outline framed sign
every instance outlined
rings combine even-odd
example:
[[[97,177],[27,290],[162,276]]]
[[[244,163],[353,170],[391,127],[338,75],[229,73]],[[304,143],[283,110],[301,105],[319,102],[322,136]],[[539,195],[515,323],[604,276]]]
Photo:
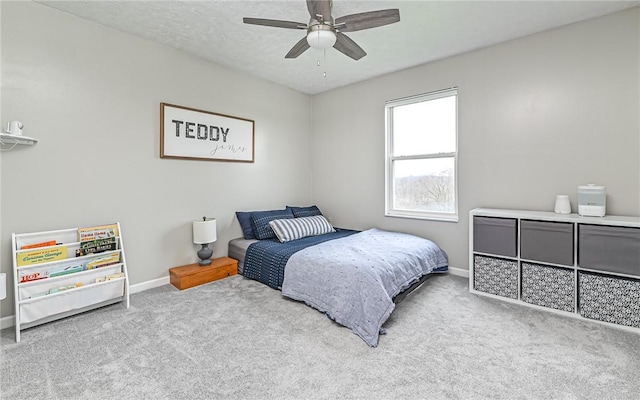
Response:
[[[217,161],[254,162],[254,139],[255,121],[186,107],[164,103],[160,103],[160,129],[161,133],[160,142],[160,158],[191,159]]]

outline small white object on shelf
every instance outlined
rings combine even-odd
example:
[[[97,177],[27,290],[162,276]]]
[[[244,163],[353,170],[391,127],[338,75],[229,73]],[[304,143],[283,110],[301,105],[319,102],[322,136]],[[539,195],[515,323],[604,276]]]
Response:
[[[571,207],[568,195],[557,195],[555,205],[554,212],[558,214],[571,214]]]
[[[14,121],[16,120],[9,122],[7,125],[7,133],[14,135],[21,136],[22,134],[22,130],[25,126],[19,121]]]
[[[582,216],[604,217],[606,213],[606,187],[593,184],[590,184],[578,187],[578,213]]]

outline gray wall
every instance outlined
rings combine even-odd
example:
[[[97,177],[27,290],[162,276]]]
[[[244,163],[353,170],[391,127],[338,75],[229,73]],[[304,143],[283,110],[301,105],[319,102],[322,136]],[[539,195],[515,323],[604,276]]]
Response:
[[[434,239],[449,253],[451,266],[464,269],[468,268],[468,211],[477,207],[505,208],[552,211],[556,194],[569,194],[574,212],[577,211],[577,186],[591,183],[607,186],[609,214],[640,215],[639,36],[640,9],[635,9],[549,31],[388,75],[314,96],[313,101],[313,199],[332,219],[335,225],[362,229],[372,227],[404,231]],[[384,101],[446,88],[459,86],[459,223],[441,222],[384,217]]]
[[[17,119],[25,124],[24,134],[41,140],[37,145],[4,152],[1,159],[1,226],[2,270],[12,280],[10,242],[12,233],[59,229],[119,221],[122,227],[131,283],[135,284],[168,276],[168,268],[197,261],[192,241],[191,221],[205,215],[218,218],[218,240],[214,245],[214,256],[226,255],[228,240],[242,234],[234,214],[236,210],[277,208],[292,203],[303,205],[311,202],[311,166],[310,159],[311,101],[310,96],[192,57],[181,52],[98,25],[31,2],[2,2],[2,121]],[[255,120],[255,164],[159,159],[159,105],[161,101]],[[13,315],[13,290],[9,284],[7,300],[2,302],[1,316]]]

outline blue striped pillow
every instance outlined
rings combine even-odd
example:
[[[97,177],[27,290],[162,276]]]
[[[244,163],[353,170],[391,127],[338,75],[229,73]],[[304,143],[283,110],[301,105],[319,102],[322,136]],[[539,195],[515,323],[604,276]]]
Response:
[[[317,216],[303,217],[291,219],[278,219],[270,221],[269,224],[279,241],[283,243],[301,238],[335,232],[333,227],[324,216],[320,215]]]

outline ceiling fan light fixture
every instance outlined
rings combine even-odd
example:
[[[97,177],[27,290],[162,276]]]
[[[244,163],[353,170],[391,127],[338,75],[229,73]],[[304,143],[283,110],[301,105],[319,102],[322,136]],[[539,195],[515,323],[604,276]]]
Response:
[[[307,7],[310,17],[308,24],[291,21],[244,17],[243,22],[247,24],[258,25],[281,28],[306,30],[307,34],[298,40],[285,56],[286,59],[296,58],[310,48],[325,50],[332,47],[347,56],[356,61],[366,56],[366,52],[354,41],[343,33],[364,30],[392,24],[400,21],[399,9],[393,9],[377,10],[345,15],[336,19],[331,15],[333,0],[306,0]]]
[[[333,47],[335,43],[337,38],[335,33],[329,27],[322,25],[317,25],[312,27],[307,35],[307,41],[309,45],[313,48],[320,49],[325,49]]]

